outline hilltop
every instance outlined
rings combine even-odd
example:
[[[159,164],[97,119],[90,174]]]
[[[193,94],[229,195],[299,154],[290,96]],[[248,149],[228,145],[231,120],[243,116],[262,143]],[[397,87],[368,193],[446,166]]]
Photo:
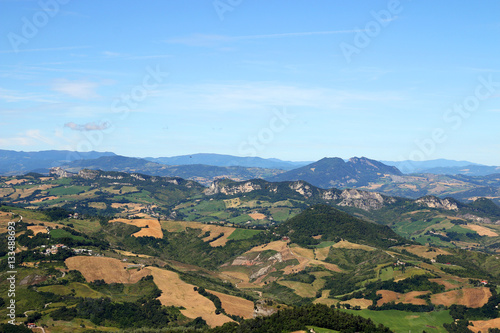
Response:
[[[306,181],[315,186],[323,188],[341,187],[355,187],[367,185],[370,182],[375,182],[386,175],[394,175],[401,176],[402,174],[396,167],[389,166],[377,161],[368,159],[364,157],[359,158],[353,157],[347,162],[339,158],[325,158],[305,166],[268,178],[271,181],[282,181],[286,180],[290,181],[301,180]]]

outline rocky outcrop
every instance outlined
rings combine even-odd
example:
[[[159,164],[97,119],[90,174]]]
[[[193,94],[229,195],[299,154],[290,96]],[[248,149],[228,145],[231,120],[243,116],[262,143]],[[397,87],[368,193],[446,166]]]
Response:
[[[313,194],[311,186],[306,183],[302,181],[298,181],[290,184],[290,188],[295,191],[307,198],[311,198]]]
[[[321,194],[321,198],[326,201],[341,201],[336,204],[342,206],[354,207],[368,211],[373,210],[379,209],[385,206],[385,205],[394,203],[396,200],[391,197],[387,197],[375,192],[370,192],[353,189],[346,189],[342,191],[336,190],[326,190]]]
[[[259,185],[249,181],[243,183],[239,183],[227,185],[221,185],[221,181],[215,181],[203,192],[207,195],[223,194],[228,195],[234,195],[238,194],[251,192],[253,191],[262,189],[263,188]]]
[[[55,176],[61,178],[65,178],[74,176],[76,174],[67,171],[63,169],[60,167],[54,167],[50,169],[50,175]]]
[[[370,192],[354,189],[347,189],[343,190],[333,189],[324,190],[311,185],[304,181],[297,181],[288,183],[288,188],[298,193],[306,199],[320,199],[328,202],[331,201],[340,206],[354,207],[368,211],[379,209],[389,204],[396,202],[395,198],[384,196],[375,192]],[[265,189],[273,193],[285,190],[276,183],[260,184],[252,181],[242,182],[229,182],[219,181],[215,181],[203,192],[207,195],[213,195],[217,194],[234,195]]]
[[[93,170],[83,169],[78,172],[78,176],[85,179],[93,179],[97,177],[99,173],[99,171]]]
[[[459,210],[458,203],[458,202],[453,199],[448,198],[442,199],[439,198],[434,196],[426,196],[416,200],[415,202],[426,207],[431,208],[443,209],[448,210],[457,211]]]
[[[389,197],[385,197],[378,193],[372,192],[361,191],[354,189],[347,189],[343,190],[340,196],[341,201],[337,205],[342,206],[354,207],[368,211],[373,210],[381,209],[385,205],[394,203],[396,199]]]

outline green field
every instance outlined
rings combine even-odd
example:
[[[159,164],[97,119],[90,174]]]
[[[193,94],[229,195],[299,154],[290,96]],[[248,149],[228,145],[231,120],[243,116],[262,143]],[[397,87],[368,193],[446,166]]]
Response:
[[[73,235],[67,231],[62,229],[54,229],[50,231],[50,236],[57,239],[58,238],[65,238],[65,237],[74,239],[75,240],[81,240],[81,241],[85,240],[85,238],[81,236],[77,236]]]
[[[250,216],[246,214],[242,214],[242,215],[232,218],[229,221],[232,223],[238,224],[242,224],[248,221],[254,221]]]
[[[426,270],[410,267],[406,269],[404,273],[403,273],[401,269],[397,268],[399,269],[394,270],[394,267],[390,266],[384,268],[379,271],[379,279],[383,281],[386,281],[392,279],[403,279],[419,275],[426,275],[427,271]]]
[[[261,232],[262,232],[262,230],[244,229],[237,228],[228,238],[228,240],[239,240],[248,239]]]
[[[315,246],[315,248],[323,248],[331,246],[337,243],[336,241],[326,241],[322,242]]]
[[[48,195],[54,196],[73,195],[78,194],[87,191],[92,187],[88,186],[69,186],[67,187],[63,186],[59,186],[48,190]]]
[[[439,311],[427,313],[425,312],[409,312],[393,310],[378,311],[368,310],[342,310],[344,311],[367,318],[371,319],[377,324],[382,324],[390,328],[396,333],[406,333],[411,331],[413,333],[421,332],[424,330],[429,333],[447,333],[442,324],[453,322],[453,318],[450,315],[448,310],[444,311]]]

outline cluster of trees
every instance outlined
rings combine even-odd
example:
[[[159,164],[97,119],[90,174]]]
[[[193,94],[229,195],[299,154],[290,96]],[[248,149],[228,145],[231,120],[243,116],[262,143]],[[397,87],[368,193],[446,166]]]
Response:
[[[139,302],[128,302],[118,303],[112,302],[109,298],[97,299],[87,298],[79,302],[76,307],[68,308],[64,306],[50,313],[50,316],[55,320],[71,321],[75,318],[82,318],[91,320],[95,325],[103,325],[107,322],[112,322],[121,328],[131,328],[148,327],[159,328],[167,326],[170,322],[177,321],[181,316],[180,311],[172,307],[168,308],[161,305],[160,301],[153,299],[143,303]]]
[[[286,275],[285,278],[286,280],[300,282],[308,284],[312,284],[316,279],[317,278],[313,275],[306,272],[298,272],[300,273],[295,273]]]
[[[391,280],[383,281],[372,282],[366,285],[366,289],[372,290],[389,290],[400,293],[405,293],[413,291],[429,291],[432,293],[440,293],[445,291],[445,287],[435,282],[431,282],[428,275],[418,275],[416,276],[410,277],[400,281],[396,282],[392,279]]]
[[[360,288],[360,284],[365,281],[376,277],[374,270],[365,270],[352,273],[343,273],[331,272],[332,276],[326,279],[326,282],[323,289],[327,290],[331,290],[330,292],[331,298],[335,295],[343,295],[354,291]]]
[[[212,333],[244,333],[248,332],[257,333],[280,332],[289,332],[301,330],[308,330],[306,326],[315,326],[343,332],[360,332],[373,333],[392,332],[382,325],[376,325],[370,320],[327,307],[326,305],[316,304],[282,310],[268,317],[259,317],[254,319],[246,320],[239,324],[233,323],[228,323],[222,326],[206,331]]]
[[[64,219],[68,218],[69,214],[73,214],[73,211],[66,210],[66,209],[58,207],[54,207],[46,209],[42,210],[42,211],[46,216],[48,220],[53,222],[56,221],[64,220]]]

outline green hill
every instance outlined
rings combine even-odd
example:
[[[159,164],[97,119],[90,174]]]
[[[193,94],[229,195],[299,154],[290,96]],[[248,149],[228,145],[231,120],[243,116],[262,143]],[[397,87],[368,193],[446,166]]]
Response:
[[[279,232],[290,237],[291,241],[300,245],[311,245],[318,244],[322,241],[330,241],[342,239],[357,243],[371,245],[384,248],[395,245],[407,243],[408,241],[398,235],[388,227],[364,221],[346,213],[326,205],[317,205],[308,209],[284,223],[278,228]],[[313,236],[322,235],[320,240],[314,239]]]

